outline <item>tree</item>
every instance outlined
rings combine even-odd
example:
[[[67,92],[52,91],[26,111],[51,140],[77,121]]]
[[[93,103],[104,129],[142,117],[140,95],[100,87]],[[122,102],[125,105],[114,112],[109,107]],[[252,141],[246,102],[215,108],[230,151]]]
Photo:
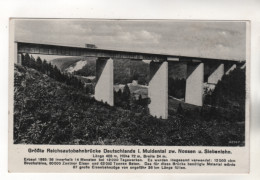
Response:
[[[117,94],[120,98],[122,96],[122,92],[120,88],[117,93]]]
[[[36,60],[36,69],[39,71],[43,72],[42,68],[43,70],[42,66],[43,67],[41,58],[38,56]]]
[[[140,94],[139,93],[138,101],[141,101],[142,99],[142,95]]]
[[[123,100],[128,101],[130,100],[130,94],[131,96],[130,90],[127,84],[124,86],[124,87],[122,95]]]
[[[47,68],[49,71],[49,76],[53,78],[54,78],[54,72],[53,67],[51,63],[48,63],[48,67]]]
[[[183,115],[184,113],[184,111],[182,107],[181,103],[179,103],[177,111],[177,113]]]
[[[58,66],[54,66],[50,63],[46,63],[48,62],[44,59],[44,61],[42,61],[40,57],[37,57],[36,61],[33,56],[29,57],[31,56],[27,53],[23,56],[22,54],[22,65],[26,66],[27,67],[35,69],[41,72],[46,74],[50,77],[60,82],[65,83],[74,87],[75,88],[84,90],[84,85],[77,77],[66,75],[68,74],[64,74],[56,67]]]
[[[24,67],[24,61],[25,57],[23,53],[21,55],[21,63]]]
[[[29,62],[29,67],[36,69],[36,63],[35,58],[31,55]]]
[[[42,65],[42,69],[43,73],[48,74],[49,74],[48,68],[48,64],[46,60],[44,58]]]
[[[28,53],[26,53],[24,57],[24,60],[22,65],[29,67],[30,65],[30,59],[31,59]]]

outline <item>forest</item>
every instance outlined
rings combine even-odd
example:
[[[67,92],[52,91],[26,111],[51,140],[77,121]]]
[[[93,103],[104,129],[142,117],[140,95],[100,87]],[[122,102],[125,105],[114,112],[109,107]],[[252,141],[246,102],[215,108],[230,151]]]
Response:
[[[130,89],[126,84],[123,91],[115,92],[115,106],[111,107],[102,102],[98,102],[91,96],[87,94],[81,81],[72,75],[63,73],[56,67],[39,58],[35,59],[26,54],[22,58],[22,65],[15,65],[14,78],[15,82],[14,87],[14,144],[74,144],[97,145],[157,145],[180,146],[244,146],[245,130],[245,70],[238,68],[229,75],[224,76],[222,81],[218,84],[213,92],[205,96],[205,102],[203,107],[198,107],[186,108],[180,104],[175,112],[169,112],[169,117],[167,120],[155,118],[150,115],[148,110],[149,100],[140,98],[136,99],[131,97]],[[238,143],[229,143],[234,141]]]
[[[48,64],[46,60],[41,61],[43,60],[39,57],[35,60],[33,56],[30,56],[27,52],[24,56],[22,53],[22,65],[28,67],[28,68],[32,68],[40,72],[49,76],[49,77],[54,79],[58,81],[74,87],[81,90],[84,88],[84,84],[79,79],[72,75],[63,72],[58,69],[57,66],[53,66],[50,62]]]

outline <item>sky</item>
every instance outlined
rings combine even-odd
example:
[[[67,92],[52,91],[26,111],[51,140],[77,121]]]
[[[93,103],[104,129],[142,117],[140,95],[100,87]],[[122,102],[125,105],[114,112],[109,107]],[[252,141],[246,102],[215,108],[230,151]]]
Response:
[[[122,20],[104,20],[62,19],[20,19],[15,21],[15,40],[20,41],[40,43],[68,45],[75,46],[80,46],[84,47],[85,44],[95,44],[98,48],[120,50],[177,55],[199,57],[235,60],[246,60],[246,22],[230,21],[184,21],[162,20],[130,20],[126,21]]]

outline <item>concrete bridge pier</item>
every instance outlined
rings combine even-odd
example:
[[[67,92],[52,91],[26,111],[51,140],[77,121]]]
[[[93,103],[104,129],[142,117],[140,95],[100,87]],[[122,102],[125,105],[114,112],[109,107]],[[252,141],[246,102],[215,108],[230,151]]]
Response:
[[[99,101],[105,102],[111,106],[114,106],[114,100],[113,85],[114,81],[113,72],[113,60],[110,58],[98,58],[96,64],[96,78],[95,95],[94,95],[96,100]]]
[[[148,95],[151,101],[151,102],[148,107],[149,107],[150,114],[157,117],[158,118],[167,119],[168,117],[168,62],[157,62],[151,61],[150,66],[150,79],[149,84]]]
[[[18,45],[15,41],[13,48],[14,48],[13,51],[14,55],[13,53],[14,60],[14,63],[17,64],[18,60]]]
[[[14,54],[14,63],[17,64],[22,64],[22,54],[20,53],[18,53],[18,45],[15,41],[14,45],[13,49],[14,48],[13,50]]]
[[[207,84],[208,82],[208,84],[212,84],[216,85],[221,79],[224,74],[224,64],[222,63],[220,64],[218,64],[215,66],[214,67],[208,78]]]
[[[237,68],[244,69],[246,68],[246,63],[241,62],[237,63],[233,64],[235,63],[229,63],[225,64],[225,74],[227,75],[232,71]]]
[[[236,64],[225,64],[225,73],[226,75],[230,74],[230,72],[234,70],[237,66]]]
[[[191,104],[199,106],[202,106],[203,104],[203,91],[204,73],[204,64],[200,62],[189,62],[191,63],[187,63],[187,74],[186,83],[185,98],[185,102]]]
[[[20,54],[17,54],[17,64],[20,64],[21,66],[22,62],[22,54],[18,53]]]
[[[246,63],[245,63],[241,65],[240,69],[245,69],[246,67]]]

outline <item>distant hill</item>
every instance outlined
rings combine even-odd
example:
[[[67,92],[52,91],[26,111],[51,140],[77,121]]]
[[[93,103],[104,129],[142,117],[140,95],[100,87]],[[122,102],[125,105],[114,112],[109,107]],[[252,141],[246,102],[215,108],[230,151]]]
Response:
[[[145,63],[144,61],[136,61],[128,59],[114,59],[114,83],[115,85],[131,83],[133,80],[137,80],[138,84],[145,85],[149,85],[150,73],[149,63]],[[96,57],[68,57],[66,58],[61,58],[55,59],[51,61],[52,64],[57,66],[61,71],[66,72],[72,73],[75,75],[87,77],[96,75]],[[184,98],[185,90],[185,82],[187,67],[185,63],[179,63],[169,62],[168,67],[169,65],[169,94],[175,97],[180,98]],[[148,96],[144,93],[140,93],[145,97]]]
[[[185,63],[179,63],[169,62],[168,64],[168,68],[169,78],[176,79],[186,79],[186,77],[187,67]]]
[[[54,65],[63,72],[71,73],[76,75],[87,76],[95,76],[96,58],[94,57],[68,57],[64,58],[57,58],[50,61],[51,64]]]
[[[55,66],[62,71],[64,71],[64,70],[78,61],[82,59],[81,57],[66,57],[64,58],[57,58],[50,61],[51,64]]]
[[[149,72],[149,64],[145,63],[142,61],[132,61],[128,59],[114,59],[114,83],[117,84],[126,84],[132,82],[133,79],[139,80],[139,83],[144,84],[148,84]],[[69,72],[77,75],[86,76],[95,76],[96,66],[96,57],[67,57],[65,58],[58,58],[50,61],[50,62],[63,72]],[[82,63],[82,61],[86,61],[86,63]]]
[[[133,61],[125,59],[114,59],[114,69],[115,81],[118,82],[120,78],[124,81],[131,82],[134,78],[134,80],[138,80],[139,78],[139,82],[144,82],[140,84],[146,84],[149,80],[149,64],[142,61]],[[69,68],[72,67],[76,66],[76,63],[80,61],[85,61],[89,64],[88,68],[87,65],[83,64],[82,68],[78,68],[75,73],[79,75],[89,76],[91,74],[93,77],[93,71],[95,71],[96,57],[67,57],[63,58],[58,58],[51,60],[51,64],[56,65],[59,70],[64,71]],[[187,70],[185,63],[175,63],[169,62],[169,78],[178,79],[186,78],[186,68]],[[88,71],[92,71],[89,74]],[[120,84],[125,84],[126,82],[122,83]],[[128,80],[124,79],[127,78]]]

